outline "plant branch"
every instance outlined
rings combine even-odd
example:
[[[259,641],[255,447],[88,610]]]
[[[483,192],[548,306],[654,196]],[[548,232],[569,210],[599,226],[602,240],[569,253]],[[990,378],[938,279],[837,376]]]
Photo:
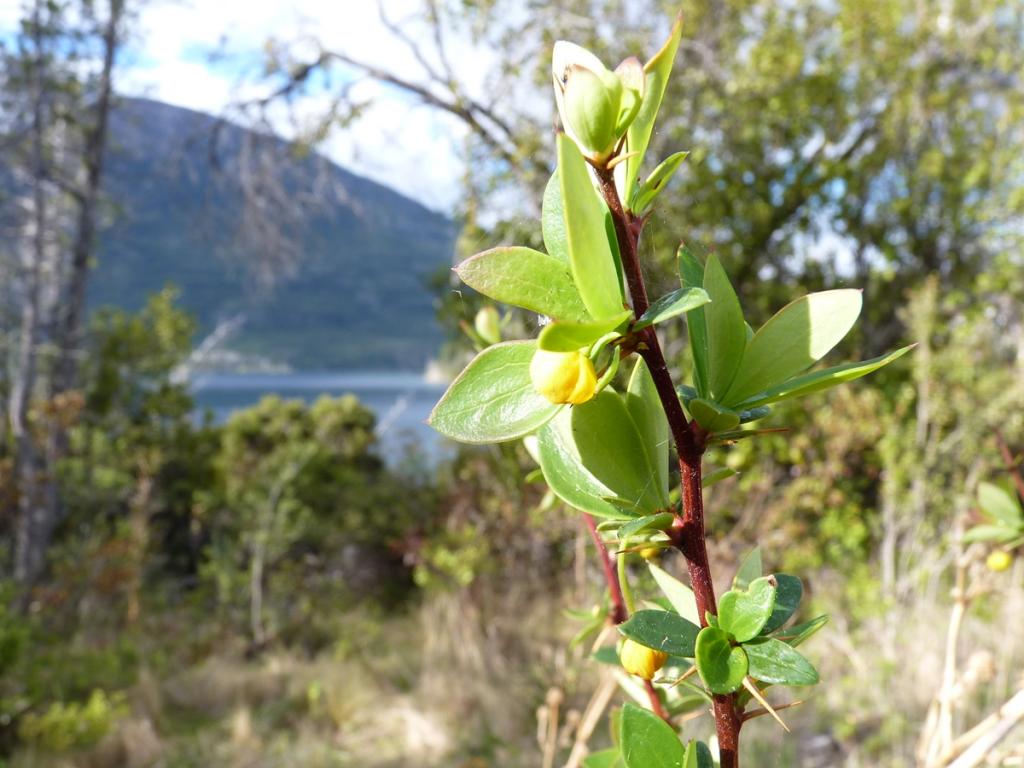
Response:
[[[702,625],[706,625],[706,613],[718,613],[705,540],[701,468],[702,457],[705,447],[704,434],[697,424],[688,422],[676,392],[666,360],[654,328],[650,326],[640,332],[641,338],[637,350],[647,364],[664,410],[676,446],[680,468],[683,508],[669,532],[672,542],[685,556]],[[649,301],[639,259],[638,244],[644,221],[625,210],[619,197],[612,170],[594,167],[602,195],[611,213],[623,268],[634,312],[638,317],[649,307]],[[715,695],[712,700],[719,743],[721,768],[738,768],[738,739],[742,722],[736,703],[735,695]]]
[[[624,553],[620,555],[618,565],[622,568],[618,572],[607,547],[600,536],[593,516],[588,513],[583,513],[583,517],[599,555],[613,606],[609,616],[616,625],[623,623],[629,617],[629,611],[623,589],[625,580],[624,565]],[[653,684],[649,681],[645,681],[645,685],[650,701],[652,711],[664,720],[668,721],[669,717]],[[623,573],[621,581],[619,573]]]
[[[628,617],[625,600],[612,558],[598,531],[593,516],[588,513],[584,512],[583,517],[593,542],[598,552],[610,596],[612,603],[612,609],[609,616],[615,625],[623,623]]]
[[[1019,460],[1014,455],[1001,430],[997,428],[995,430],[995,437],[998,448],[1007,470],[1013,480],[1018,495],[1023,502],[1024,500],[1024,475],[1021,474],[1021,465]]]

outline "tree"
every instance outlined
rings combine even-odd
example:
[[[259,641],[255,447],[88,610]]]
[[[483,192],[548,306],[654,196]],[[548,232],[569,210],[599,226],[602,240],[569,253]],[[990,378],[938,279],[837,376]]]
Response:
[[[496,238],[523,241],[523,212],[536,212],[553,158],[545,147],[553,117],[550,109],[525,95],[530,87],[551,79],[544,63],[554,39],[571,36],[607,60],[618,60],[663,38],[669,17],[681,7],[685,25],[677,63],[683,76],[670,83],[666,101],[673,106],[651,145],[658,160],[668,146],[694,150],[648,229],[655,246],[680,235],[715,248],[734,274],[740,294],[757,294],[762,315],[796,284],[807,289],[851,281],[865,285],[867,310],[860,344],[872,353],[890,345],[902,327],[890,308],[910,283],[934,271],[947,287],[1003,255],[1020,252],[1024,197],[1020,158],[1024,156],[1023,17],[997,0],[968,4],[887,0],[869,5],[808,0],[782,5],[764,0],[732,0],[714,4],[673,0],[572,0],[526,7],[511,0],[425,0],[422,15],[388,26],[423,67],[417,78],[322,47],[310,56],[310,41],[274,41],[269,59],[281,95],[293,100],[320,86],[313,73],[324,69],[346,75],[319,133],[357,117],[368,105],[348,99],[353,77],[374,79],[459,119],[468,130],[465,218],[472,242],[481,220]],[[479,55],[472,81],[485,84],[480,95],[452,60],[451,39],[474,39]],[[671,266],[665,260],[649,268],[656,283],[667,281]],[[496,201],[519,199],[508,216]]]
[[[11,241],[16,249],[4,255],[19,266],[12,270],[18,278],[6,297],[11,306],[20,306],[16,334],[8,330],[7,339],[17,338],[8,357],[11,362],[7,406],[19,492],[13,570],[16,579],[29,586],[44,568],[47,549],[60,513],[54,467],[67,448],[64,427],[56,420],[42,420],[32,403],[72,398],[80,362],[86,285],[95,246],[115,61],[127,15],[123,0],[105,3],[36,0],[28,5],[14,48],[3,50],[3,103],[4,139],[11,150],[9,204],[5,222],[21,235]],[[41,353],[44,348],[53,352],[44,362]],[[14,322],[14,313],[7,312],[7,322]]]

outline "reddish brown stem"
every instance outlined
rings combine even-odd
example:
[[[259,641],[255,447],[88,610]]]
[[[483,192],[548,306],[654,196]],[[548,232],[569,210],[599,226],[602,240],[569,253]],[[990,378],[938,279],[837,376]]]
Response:
[[[665,721],[669,721],[669,715],[663,705],[656,689],[650,680],[645,680],[644,684],[650,700],[652,709],[654,713]]]
[[[652,326],[641,331],[642,338],[637,350],[647,364],[664,410],[677,450],[680,470],[683,511],[676,519],[669,534],[673,543],[685,557],[702,625],[706,625],[706,613],[717,613],[713,582],[706,548],[701,473],[702,456],[705,448],[703,432],[696,423],[690,423],[685,416],[655,330]],[[649,303],[638,253],[638,245],[643,222],[624,209],[618,195],[612,170],[595,168],[603,196],[611,213],[618,243],[623,270],[629,290],[634,312],[638,318],[648,309]],[[735,695],[716,695],[712,700],[719,743],[721,768],[739,768],[738,741],[742,721]]]
[[[612,603],[612,609],[609,616],[615,625],[623,623],[628,617],[628,611],[616,568],[608,549],[600,536],[593,516],[588,513],[583,513],[584,520],[600,558]],[[649,681],[645,681],[648,694],[653,712],[663,719],[667,721],[669,717],[653,684]]]
[[[1010,474],[1018,494],[1022,501],[1024,501],[1024,475],[1021,475],[1020,464],[1013,453],[1001,430],[996,427],[995,432],[996,442],[1007,470]]]
[[[610,617],[614,624],[622,624],[628,617],[628,613],[620,582],[611,556],[597,529],[594,518],[588,513],[583,513],[583,517],[593,542],[598,552],[610,596],[612,606]]]

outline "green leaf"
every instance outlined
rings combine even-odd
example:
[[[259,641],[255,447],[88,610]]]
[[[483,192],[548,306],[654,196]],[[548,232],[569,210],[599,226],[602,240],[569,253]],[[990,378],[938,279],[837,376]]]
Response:
[[[699,627],[700,619],[695,596],[691,588],[669,574],[654,563],[648,563],[648,567],[652,576],[667,599],[678,614]]]
[[[540,349],[552,351],[573,351],[589,347],[596,341],[610,332],[616,330],[632,317],[631,310],[626,310],[618,315],[603,321],[579,323],[567,322],[557,322],[546,325],[541,331],[538,338],[538,345]]]
[[[537,433],[538,460],[547,483],[556,496],[570,506],[598,517],[616,520],[628,519],[636,516],[637,511],[625,512],[618,505],[610,503],[606,498],[615,495],[583,466],[572,430],[571,412],[568,408],[563,414],[553,420]]]
[[[674,729],[657,715],[632,703],[626,703],[623,708],[621,727],[621,751],[626,768],[682,768],[684,749]]]
[[[603,646],[596,651],[590,656],[597,662],[614,666],[621,667],[618,651],[615,646]]]
[[[772,317],[757,331],[747,345],[736,376],[721,401],[727,404],[737,404],[771,386],[787,381],[811,366],[829,352],[847,335],[859,316],[862,305],[862,293],[854,289],[840,289],[809,294],[791,302]]]
[[[746,590],[753,581],[761,577],[763,573],[763,564],[762,555],[760,547],[755,547],[752,551],[748,553],[742,562],[733,580],[733,589]]]
[[[479,292],[497,301],[516,306],[554,318],[574,322],[589,321],[590,317],[577,290],[567,264],[552,256],[524,247],[503,247],[489,250],[466,259],[454,269],[464,282]]]
[[[900,358],[915,345],[910,345],[882,356],[866,361],[849,363],[812,372],[772,387],[747,399],[737,405],[746,409],[795,397],[800,397],[854,380],[869,374]]]
[[[693,417],[707,433],[726,432],[733,429],[739,425],[740,421],[739,413],[711,401],[701,398],[694,398],[687,403],[687,407]]]
[[[658,486],[663,489],[667,500],[669,484],[669,434],[668,423],[655,385],[644,360],[638,356],[629,380],[625,397],[627,409],[635,424],[647,453],[650,464],[655,469]]]
[[[589,402],[567,409],[537,435],[541,466],[549,485],[558,496],[571,505],[599,516],[619,518],[627,517],[605,499],[614,498],[629,504],[633,514],[651,514],[669,507],[667,488],[656,482],[657,473],[651,465],[640,434],[622,399],[608,387]]]
[[[724,467],[707,474],[702,477],[702,488],[707,489],[724,480],[732,477],[738,474],[737,471],[727,467]]]
[[[638,330],[673,318],[709,303],[710,299],[707,293],[702,288],[686,287],[677,290],[662,297],[655,301],[635,324],[634,329]]]
[[[617,768],[622,765],[620,753],[618,749],[613,748],[590,754],[584,759],[582,763],[583,768]]]
[[[821,615],[811,620],[789,628],[776,634],[777,639],[781,640],[794,647],[798,646],[804,642],[816,633],[828,623],[828,615]]]
[[[715,768],[713,757],[709,747],[703,742],[691,740],[687,745],[684,760],[684,768]]]
[[[773,575],[776,581],[775,604],[771,615],[761,632],[765,634],[770,633],[781,627],[791,618],[798,608],[803,595],[803,588],[802,581],[796,576],[781,573]]]
[[[661,511],[670,506],[667,486],[657,482],[658,472],[651,462],[641,434],[621,397],[612,388],[606,388],[590,401],[570,409],[571,426],[582,463],[600,482],[611,490],[613,495],[634,505],[640,510],[651,513]]]
[[[1010,541],[1019,536],[1021,532],[1019,528],[1013,528],[1003,525],[979,525],[973,527],[966,532],[963,539],[964,543],[985,542],[1005,543]]]
[[[570,641],[568,648],[572,649],[595,636],[607,625],[607,615],[605,614],[590,620],[580,628]]]
[[[750,676],[760,681],[768,683],[796,686],[813,685],[819,681],[819,676],[812,664],[790,645],[775,638],[759,638],[743,644],[748,659]]]
[[[772,408],[765,406],[743,410],[740,413],[740,424],[748,423],[765,417],[770,414]]]
[[[747,342],[747,333],[739,301],[726,273],[716,255],[710,253],[705,268],[703,286],[712,302],[703,308],[707,327],[708,370],[709,396],[720,403],[737,374]]]
[[[1024,514],[1017,500],[1002,488],[991,483],[981,481],[978,486],[978,499],[981,509],[990,517],[1014,527],[1018,527],[1024,524]]]
[[[567,265],[569,261],[561,186],[557,168],[550,178],[545,189],[542,205],[542,231],[544,243],[547,253]]]
[[[697,625],[675,613],[657,610],[641,610],[636,612],[625,622],[618,626],[620,633],[647,647],[684,658],[693,658],[695,650],[695,642],[700,629]]]
[[[747,657],[742,647],[732,645],[728,634],[723,630],[708,626],[702,629],[697,637],[695,661],[702,679],[709,690],[714,693],[723,694],[731,693],[740,688],[748,670]]]
[[[607,209],[594,187],[582,155],[574,141],[564,134],[559,134],[557,138],[559,172],[562,195],[569,259],[575,284],[590,315],[596,320],[603,320],[620,314],[624,307],[616,265],[604,223]]]
[[[674,515],[670,513],[658,513],[660,514],[650,515],[635,519],[623,524],[619,529],[617,533],[617,538],[622,541],[641,533],[656,530],[662,531],[669,527],[674,519]]]
[[[711,435],[708,441],[710,445],[723,444],[729,444],[737,442],[741,440],[766,435],[788,432],[789,430],[785,428],[766,428],[764,429],[735,430]]]
[[[755,578],[746,590],[731,589],[722,596],[718,605],[719,628],[733,635],[738,642],[743,643],[757,636],[765,625],[772,614],[775,602],[776,590],[776,582],[773,576]]]
[[[687,313],[687,329],[694,366],[694,381],[697,394],[702,397],[708,397],[709,390],[708,373],[709,359],[705,313],[701,307]],[[681,286],[685,288],[702,288],[704,279],[704,266],[693,252],[686,244],[682,244],[677,252],[678,268]]]
[[[627,151],[634,154],[625,161],[625,176],[622,188],[622,200],[627,201],[633,200],[643,161],[664,95],[679,45],[682,32],[682,17],[678,16],[665,44],[645,65],[645,91],[639,111],[627,131]]]
[[[630,210],[640,215],[646,212],[677,171],[689,153],[684,151],[672,154],[656,167],[643,184],[637,188],[632,201],[628,206]]]
[[[538,429],[555,417],[562,406],[552,404],[535,391],[529,375],[529,365],[536,347],[535,342],[507,342],[491,346],[479,353],[452,383],[430,415],[429,424],[440,433],[455,440],[470,443],[491,443],[518,439]]]

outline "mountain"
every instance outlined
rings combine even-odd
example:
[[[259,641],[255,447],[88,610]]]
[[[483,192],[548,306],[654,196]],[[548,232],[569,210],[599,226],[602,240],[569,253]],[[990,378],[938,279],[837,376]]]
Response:
[[[284,142],[193,111],[145,99],[122,99],[111,116],[109,157],[103,189],[112,209],[99,238],[97,262],[90,279],[90,306],[113,305],[135,310],[149,295],[171,282],[181,290],[180,304],[198,317],[202,336],[222,322],[235,317],[240,326],[226,344],[232,350],[304,370],[381,367],[421,368],[442,341],[426,279],[450,263],[456,231],[453,222],[388,188],[351,173],[314,154],[302,154]]]

